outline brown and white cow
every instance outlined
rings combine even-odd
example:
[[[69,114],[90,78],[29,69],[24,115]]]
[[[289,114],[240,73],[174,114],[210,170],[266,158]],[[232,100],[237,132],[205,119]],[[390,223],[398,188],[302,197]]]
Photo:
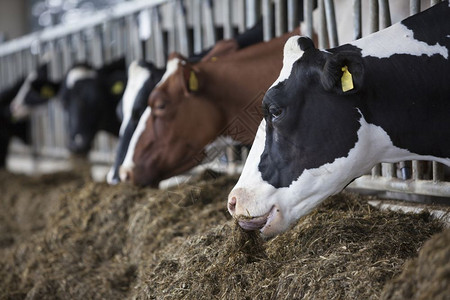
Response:
[[[134,184],[157,186],[161,180],[180,174],[199,164],[202,160],[205,148],[219,136],[226,136],[245,144],[250,144],[253,140],[262,117],[260,113],[260,104],[264,93],[273,81],[282,65],[282,53],[283,45],[290,36],[300,31],[296,30],[292,33],[283,35],[268,42],[260,43],[223,57],[215,58],[192,65],[180,56],[173,56],[168,64],[166,73],[159,84],[150,95],[147,108],[142,117],[130,143],[130,147],[120,171],[122,181],[131,180]]]

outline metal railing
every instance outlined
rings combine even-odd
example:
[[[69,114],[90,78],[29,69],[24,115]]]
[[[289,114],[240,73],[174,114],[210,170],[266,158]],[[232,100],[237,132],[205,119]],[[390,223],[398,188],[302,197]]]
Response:
[[[440,1],[400,0],[317,0],[317,10],[313,0],[140,0],[118,5],[72,25],[61,25],[8,42],[0,45],[0,89],[7,87],[32,70],[46,57],[50,57],[51,75],[54,80],[60,80],[73,63],[83,61],[99,66],[123,55],[129,62],[140,57],[153,62],[160,67],[164,67],[168,53],[176,50],[186,56],[212,46],[219,39],[230,38],[252,26],[261,16],[263,20],[264,40],[268,40],[298,26],[300,15],[305,16],[301,34],[312,37],[314,32],[318,35],[318,48],[334,47],[345,41],[344,35],[349,32],[352,40],[390,25],[392,21],[398,21],[392,14],[392,4],[407,4],[407,14],[414,14]],[[427,171],[433,175],[427,175],[420,162],[402,162],[402,166],[411,165],[411,176],[397,175],[397,164],[383,164],[375,167],[370,174],[357,179],[351,186],[358,188],[437,196],[450,197],[450,182],[445,181],[444,166],[433,162]],[[33,148],[35,154],[56,157],[67,156],[64,117],[58,100],[33,114]],[[115,139],[103,134],[97,138],[91,156],[94,161],[111,163],[114,157]],[[342,29],[340,25],[348,18],[352,21],[351,27]]]

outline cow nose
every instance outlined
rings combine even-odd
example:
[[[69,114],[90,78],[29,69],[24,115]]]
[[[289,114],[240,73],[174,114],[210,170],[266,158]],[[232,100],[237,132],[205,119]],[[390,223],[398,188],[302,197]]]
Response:
[[[236,204],[237,200],[235,196],[234,196],[230,197],[230,198],[228,202],[228,209],[230,213],[231,214],[233,215],[235,211],[236,207]]]
[[[123,182],[131,182],[132,180],[132,169],[128,167],[121,166],[119,172],[120,181]]]

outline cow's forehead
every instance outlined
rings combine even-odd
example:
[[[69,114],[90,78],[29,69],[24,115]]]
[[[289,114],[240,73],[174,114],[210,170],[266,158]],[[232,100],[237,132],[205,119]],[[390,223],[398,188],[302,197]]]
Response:
[[[86,67],[75,67],[68,72],[66,80],[66,85],[69,89],[73,88],[76,82],[80,80],[92,78],[96,78],[96,72],[93,70]]]
[[[164,83],[171,75],[175,73],[181,61],[179,58],[172,58],[167,62],[166,71],[163,76],[159,83],[158,83],[156,87],[157,87]]]
[[[300,47],[298,41],[301,36],[293,36],[288,39],[285,44],[283,54],[283,66],[281,70],[280,74],[276,81],[272,84],[270,88],[274,87],[279,83],[287,79],[291,75],[293,65],[297,60],[301,58],[304,52]]]

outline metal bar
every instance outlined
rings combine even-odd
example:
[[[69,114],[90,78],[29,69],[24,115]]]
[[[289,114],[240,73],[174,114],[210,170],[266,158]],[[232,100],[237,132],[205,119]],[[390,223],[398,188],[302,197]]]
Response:
[[[203,7],[204,15],[205,36],[206,36],[203,46],[204,46],[204,48],[212,47],[216,42],[216,37],[214,17],[213,10],[213,4],[212,0],[206,0]]]
[[[43,42],[52,40],[90,28],[97,26],[108,20],[118,19],[140,11],[144,9],[157,6],[167,2],[167,0],[136,0],[134,1],[124,2],[104,10],[98,12],[94,15],[88,18],[82,19],[78,22],[69,26],[65,24],[58,25],[51,28],[48,28],[40,32],[33,33],[20,38],[5,42],[0,45],[0,56],[3,56],[9,53],[15,52],[22,49],[28,48],[33,41],[37,39]]]
[[[396,169],[394,164],[390,163],[382,163],[382,176],[386,178],[391,179],[396,177]]]
[[[423,169],[421,164],[420,161],[415,160],[413,161],[412,162],[412,179],[417,180],[423,179],[422,178]]]
[[[239,34],[245,31],[246,27],[245,16],[246,18],[245,11],[245,0],[237,0],[237,2],[235,2],[237,6],[237,10],[234,11],[237,13],[237,22]],[[205,0],[208,1],[210,0]]]
[[[127,49],[129,49],[126,54],[127,61],[127,65],[131,63],[134,59],[142,59],[143,57],[142,49],[141,45],[141,41],[139,37],[139,30],[137,20],[137,16],[133,14],[126,18],[126,24],[128,40],[127,41]]]
[[[369,22],[370,20],[369,27],[369,33],[371,33],[375,32],[379,30],[379,18],[378,14],[379,14],[378,4],[378,0],[369,0]]]
[[[371,175],[372,177],[376,177],[381,176],[381,164],[378,164],[374,166],[371,171]]]
[[[190,46],[189,48],[188,34],[186,16],[186,11],[183,3],[179,0],[176,3],[176,14],[177,34],[179,45],[179,49],[181,54],[185,56],[188,56],[190,51],[189,52]]]
[[[373,180],[371,176],[363,176],[356,179],[348,186],[353,188],[373,190],[388,191],[406,193],[411,193],[425,195],[446,197],[450,197],[450,182],[441,182],[437,183],[433,181],[429,180],[404,180],[393,178],[394,179],[389,179],[382,177],[378,177],[377,180]]]
[[[230,0],[224,0],[223,3],[223,35],[224,39],[229,39],[233,38],[234,35],[233,30],[232,9],[232,1]]]
[[[91,44],[90,42],[91,48],[91,55],[93,66],[97,68],[102,66],[104,64],[103,57],[102,41],[101,37],[100,28],[98,27],[94,27],[90,33],[91,35]]]
[[[288,0],[287,3],[287,30],[290,31],[294,30],[295,27],[299,26],[299,19],[298,12],[299,14],[298,7],[298,1],[296,0]]]
[[[432,165],[433,173],[433,182],[437,182],[445,180],[444,179],[444,169],[442,164],[433,161]]]
[[[203,47],[202,23],[202,4],[200,0],[193,0],[192,4],[193,26],[193,49],[194,53],[198,53],[202,51]],[[231,17],[231,12],[229,12],[230,14],[230,19]]]
[[[280,36],[284,33],[286,32],[286,26],[285,22],[286,8],[285,1],[283,0],[276,0],[275,3],[275,36]]]
[[[258,4],[256,0],[245,0],[245,26],[247,29],[252,27],[257,21],[258,8]]]
[[[112,61],[112,56],[113,58],[112,51],[112,39],[111,22],[105,22],[100,25],[101,27],[102,44],[103,54],[103,59],[105,63],[106,64]]]
[[[329,47],[334,47],[338,46],[338,37],[336,20],[335,15],[335,11],[334,7],[333,0],[325,0],[324,4],[325,4],[326,21],[328,34],[329,43]]]
[[[354,40],[358,39],[362,37],[362,28],[361,24],[362,20],[361,7],[361,0],[353,0],[353,38]]]
[[[389,4],[389,0],[379,0],[380,20],[380,29],[383,29],[392,25],[390,11]]]
[[[410,15],[412,15],[416,14],[420,12],[420,8],[421,4],[420,0],[410,0]]]
[[[272,20],[273,16],[273,12],[271,8],[271,1],[269,0],[263,0],[262,6],[263,20],[263,35],[264,41],[269,41],[273,36],[272,31],[273,33],[273,25]]]
[[[301,33],[311,38],[313,38],[313,0],[304,0],[304,18],[305,28],[305,32],[303,32]]]
[[[65,74],[73,64],[73,54],[71,48],[70,37],[66,37],[60,40],[60,45],[62,56],[62,74]]]
[[[165,56],[166,50],[165,50],[163,34],[161,23],[161,20],[159,12],[159,7],[155,7],[152,11],[152,29],[153,33],[152,34],[154,38],[155,52],[155,63],[158,67],[162,67],[161,68],[165,66]]]
[[[87,59],[87,48],[85,42],[84,36],[82,32],[79,32],[73,35],[72,36],[72,45],[74,46],[75,50],[75,61],[78,62],[85,62]]]
[[[327,30],[325,13],[325,9],[324,0],[318,0],[319,21],[319,27],[318,38],[319,48],[323,49],[328,47]]]
[[[442,1],[440,0],[431,0],[431,6],[438,4],[438,3]]]

